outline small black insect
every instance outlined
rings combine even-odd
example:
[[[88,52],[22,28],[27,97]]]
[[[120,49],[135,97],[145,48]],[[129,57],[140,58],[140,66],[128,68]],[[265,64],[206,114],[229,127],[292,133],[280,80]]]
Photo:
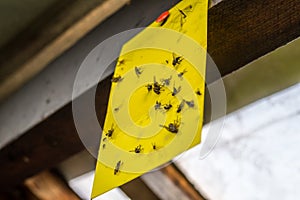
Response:
[[[179,113],[181,112],[185,104],[185,100],[181,100],[183,101],[178,105],[177,110],[176,112]]]
[[[172,78],[172,76],[170,76],[170,77],[165,79],[161,79],[162,84],[168,86],[170,85],[170,82]]]
[[[183,25],[186,21],[187,16],[187,12],[191,12],[193,10],[193,6],[191,5],[188,6],[182,9],[179,9],[177,8],[181,15],[180,21],[181,25],[181,29]]]
[[[161,102],[157,101],[156,102],[156,103],[154,107],[155,107],[155,110],[157,110],[161,108]]]
[[[175,87],[175,83],[174,85],[172,95],[173,96],[177,95],[181,90],[181,86],[180,86],[177,88]]]
[[[153,91],[157,94],[159,95],[161,92],[163,85],[159,84],[156,80],[154,76],[154,78]]]
[[[176,56],[175,53],[172,53],[173,59],[172,64],[175,68],[177,64],[178,65],[182,62],[183,58],[180,56]]]
[[[149,93],[152,89],[152,85],[150,84],[149,84],[147,85],[146,86]]]
[[[111,82],[115,82],[115,83],[119,82],[123,80],[123,79],[120,75],[118,76],[113,76],[111,80]]]
[[[155,143],[152,143],[152,148],[153,150],[157,150],[157,147]]]
[[[160,94],[161,93],[161,89],[162,87],[159,83],[155,82],[157,83],[154,83],[153,87],[153,91],[157,94]]]
[[[165,61],[168,65],[169,61],[168,60]]]
[[[178,73],[178,77],[182,79],[183,75],[187,72],[185,68],[182,72]]]
[[[191,4],[189,5],[185,8],[183,9],[186,10],[188,11],[188,10],[191,11],[192,11],[193,7]],[[198,1],[197,3],[199,3]]]
[[[189,106],[187,107],[193,108],[194,106],[195,105],[193,100],[189,101],[186,101],[185,99],[185,103]]]
[[[182,15],[183,18],[186,18],[188,16],[182,11],[184,10],[179,9],[178,10]]]
[[[180,24],[181,30],[183,26],[186,21],[186,18],[187,16],[182,10],[178,9],[179,13],[180,11],[181,16],[180,20]]]
[[[195,92],[198,96],[202,95],[202,94],[198,88],[196,92]]]
[[[165,104],[164,107],[164,109],[168,111],[169,110],[173,107],[172,106],[169,102],[169,104]]]
[[[117,65],[121,65],[125,64],[125,60],[123,59],[119,59],[117,63]]]
[[[139,67],[135,67],[135,72],[138,78],[142,73],[142,69]]]
[[[141,153],[142,150],[143,152],[143,149],[141,145],[137,145],[139,146],[135,147],[135,149],[130,151],[130,152]]]
[[[105,136],[102,141],[105,142],[107,139]]]
[[[106,146],[106,144],[103,144],[102,147],[104,150]]]
[[[168,126],[161,126],[163,127],[170,132],[173,133],[177,134],[179,130],[178,130],[180,125],[179,121],[177,120],[179,119],[175,120],[174,121],[174,122],[169,124]]]
[[[111,129],[110,128],[106,134],[107,137],[110,138],[112,137],[114,130],[113,123]]]
[[[122,164],[123,164],[121,160],[119,161],[118,161],[115,167],[114,171],[114,175],[118,175],[116,174],[120,172],[120,168]]]

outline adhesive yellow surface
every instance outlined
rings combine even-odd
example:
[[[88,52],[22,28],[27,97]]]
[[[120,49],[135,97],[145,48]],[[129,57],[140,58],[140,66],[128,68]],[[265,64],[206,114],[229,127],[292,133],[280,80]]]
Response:
[[[92,193],[93,198],[125,183],[171,160],[179,154],[195,145],[200,143],[203,118],[205,75],[207,36],[207,19],[208,1],[184,0],[171,9],[166,20],[160,22],[156,21],[124,45],[117,63],[112,82],[111,90],[106,117],[101,140]]]

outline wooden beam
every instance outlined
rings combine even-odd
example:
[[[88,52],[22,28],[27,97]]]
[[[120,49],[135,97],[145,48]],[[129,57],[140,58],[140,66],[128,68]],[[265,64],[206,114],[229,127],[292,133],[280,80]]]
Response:
[[[143,199],[144,200],[157,200],[159,199],[157,195],[150,190],[148,186],[139,178],[132,181],[131,181],[120,187],[129,198],[135,200]]]
[[[42,123],[36,126],[27,134],[22,135],[21,137],[0,151],[0,169],[3,169],[3,175],[9,172],[9,175],[5,179],[7,178],[7,183],[3,178],[0,182],[0,186],[7,186],[12,183],[20,183],[27,177],[32,176],[43,169],[49,168],[54,166],[68,157],[77,153],[84,149],[79,137],[76,132],[76,129],[74,125],[72,114],[72,107],[70,103],[62,108],[63,112],[58,112],[48,118]],[[97,94],[97,102],[99,102],[97,109],[100,111],[98,115],[101,122],[103,125],[107,101],[110,89],[110,80],[107,79],[98,86],[102,89]],[[51,158],[49,157],[51,151]],[[7,169],[11,169],[8,172]]]
[[[284,45],[300,36],[300,5],[298,0],[253,0],[249,1],[241,0],[224,0],[209,10],[208,25],[208,52],[218,66],[222,76],[230,73],[258,58],[274,50],[279,47]]]
[[[263,1],[257,0],[250,1],[236,0],[225,0],[209,10],[208,43],[208,50],[218,66],[223,76],[230,73],[257,58],[287,43],[300,36],[300,17],[299,13],[300,7],[296,0],[267,0]],[[34,174],[48,167],[54,166],[60,162],[80,151],[84,148],[76,133],[76,131],[72,117],[71,102],[45,120],[31,129],[22,136],[8,145],[0,151],[0,175],[1,179],[0,183],[1,189],[13,185],[20,183],[25,178]],[[98,91],[96,97],[98,115],[102,118],[98,120],[103,122],[105,114],[108,94],[110,86],[109,78],[100,83],[105,87]],[[113,17],[123,17],[121,15],[130,15],[134,10],[130,6],[122,11],[119,15],[117,14]],[[154,19],[157,16],[150,16]],[[112,16],[109,20],[113,20]],[[139,25],[146,25],[142,23]]]
[[[0,200],[40,200],[35,196],[24,186],[18,186],[20,187],[12,188],[7,189],[9,190],[1,191],[0,196]]]
[[[72,1],[68,0],[59,2],[55,8],[49,8],[48,12],[43,15],[28,28],[25,32],[18,35],[19,36],[0,50],[0,101],[9,95],[42,70],[49,63],[77,42],[81,38],[101,22],[118,10],[123,6],[129,2],[129,0],[112,0],[102,1],[96,0],[84,1],[78,0]]]
[[[68,187],[68,185],[57,176],[52,173],[48,171],[44,171],[36,175],[25,180],[24,184],[31,192],[35,196],[39,199],[46,200],[60,199],[61,200],[77,200],[81,199]]]
[[[176,167],[174,164],[171,164],[166,167],[161,169],[161,171],[169,177],[177,186],[179,188],[192,200],[203,200],[205,199],[194,187],[186,178]]]
[[[190,200],[189,196],[184,193],[176,184],[175,182],[174,182],[160,170],[157,170],[147,173],[140,177],[155,194],[161,199],[175,199],[186,200]]]

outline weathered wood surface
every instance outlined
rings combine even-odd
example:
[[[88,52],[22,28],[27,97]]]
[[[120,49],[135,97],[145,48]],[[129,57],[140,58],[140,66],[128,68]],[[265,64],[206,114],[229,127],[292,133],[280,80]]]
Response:
[[[54,174],[48,171],[43,171],[43,172],[36,174],[36,175],[25,180],[24,184],[33,195],[39,199],[44,200],[51,200],[55,199],[66,200],[80,200],[76,193],[74,193],[64,181]]]
[[[37,74],[53,60],[58,56],[68,49],[91,30],[104,20],[130,1],[128,0],[111,0],[103,1],[95,0],[85,1],[77,0],[73,1],[67,0],[65,1],[60,1],[52,7],[23,32],[20,34],[0,50],[0,101],[3,100],[13,92]]]
[[[128,197],[134,200],[136,199],[137,200],[141,199],[146,200],[159,200],[160,198],[152,191],[150,189],[141,179],[136,179],[132,181],[131,181],[124,185],[120,187],[126,194]]]

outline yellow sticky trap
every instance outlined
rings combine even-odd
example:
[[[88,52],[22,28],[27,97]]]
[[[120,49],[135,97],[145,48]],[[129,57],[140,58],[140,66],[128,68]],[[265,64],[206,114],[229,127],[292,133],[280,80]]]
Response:
[[[169,161],[177,155],[200,142],[203,117],[206,58],[207,36],[207,18],[208,2],[204,0],[184,0],[168,11],[164,12],[156,21],[123,46],[112,80],[111,90],[106,117],[101,140],[92,193],[92,198],[123,184]]]

